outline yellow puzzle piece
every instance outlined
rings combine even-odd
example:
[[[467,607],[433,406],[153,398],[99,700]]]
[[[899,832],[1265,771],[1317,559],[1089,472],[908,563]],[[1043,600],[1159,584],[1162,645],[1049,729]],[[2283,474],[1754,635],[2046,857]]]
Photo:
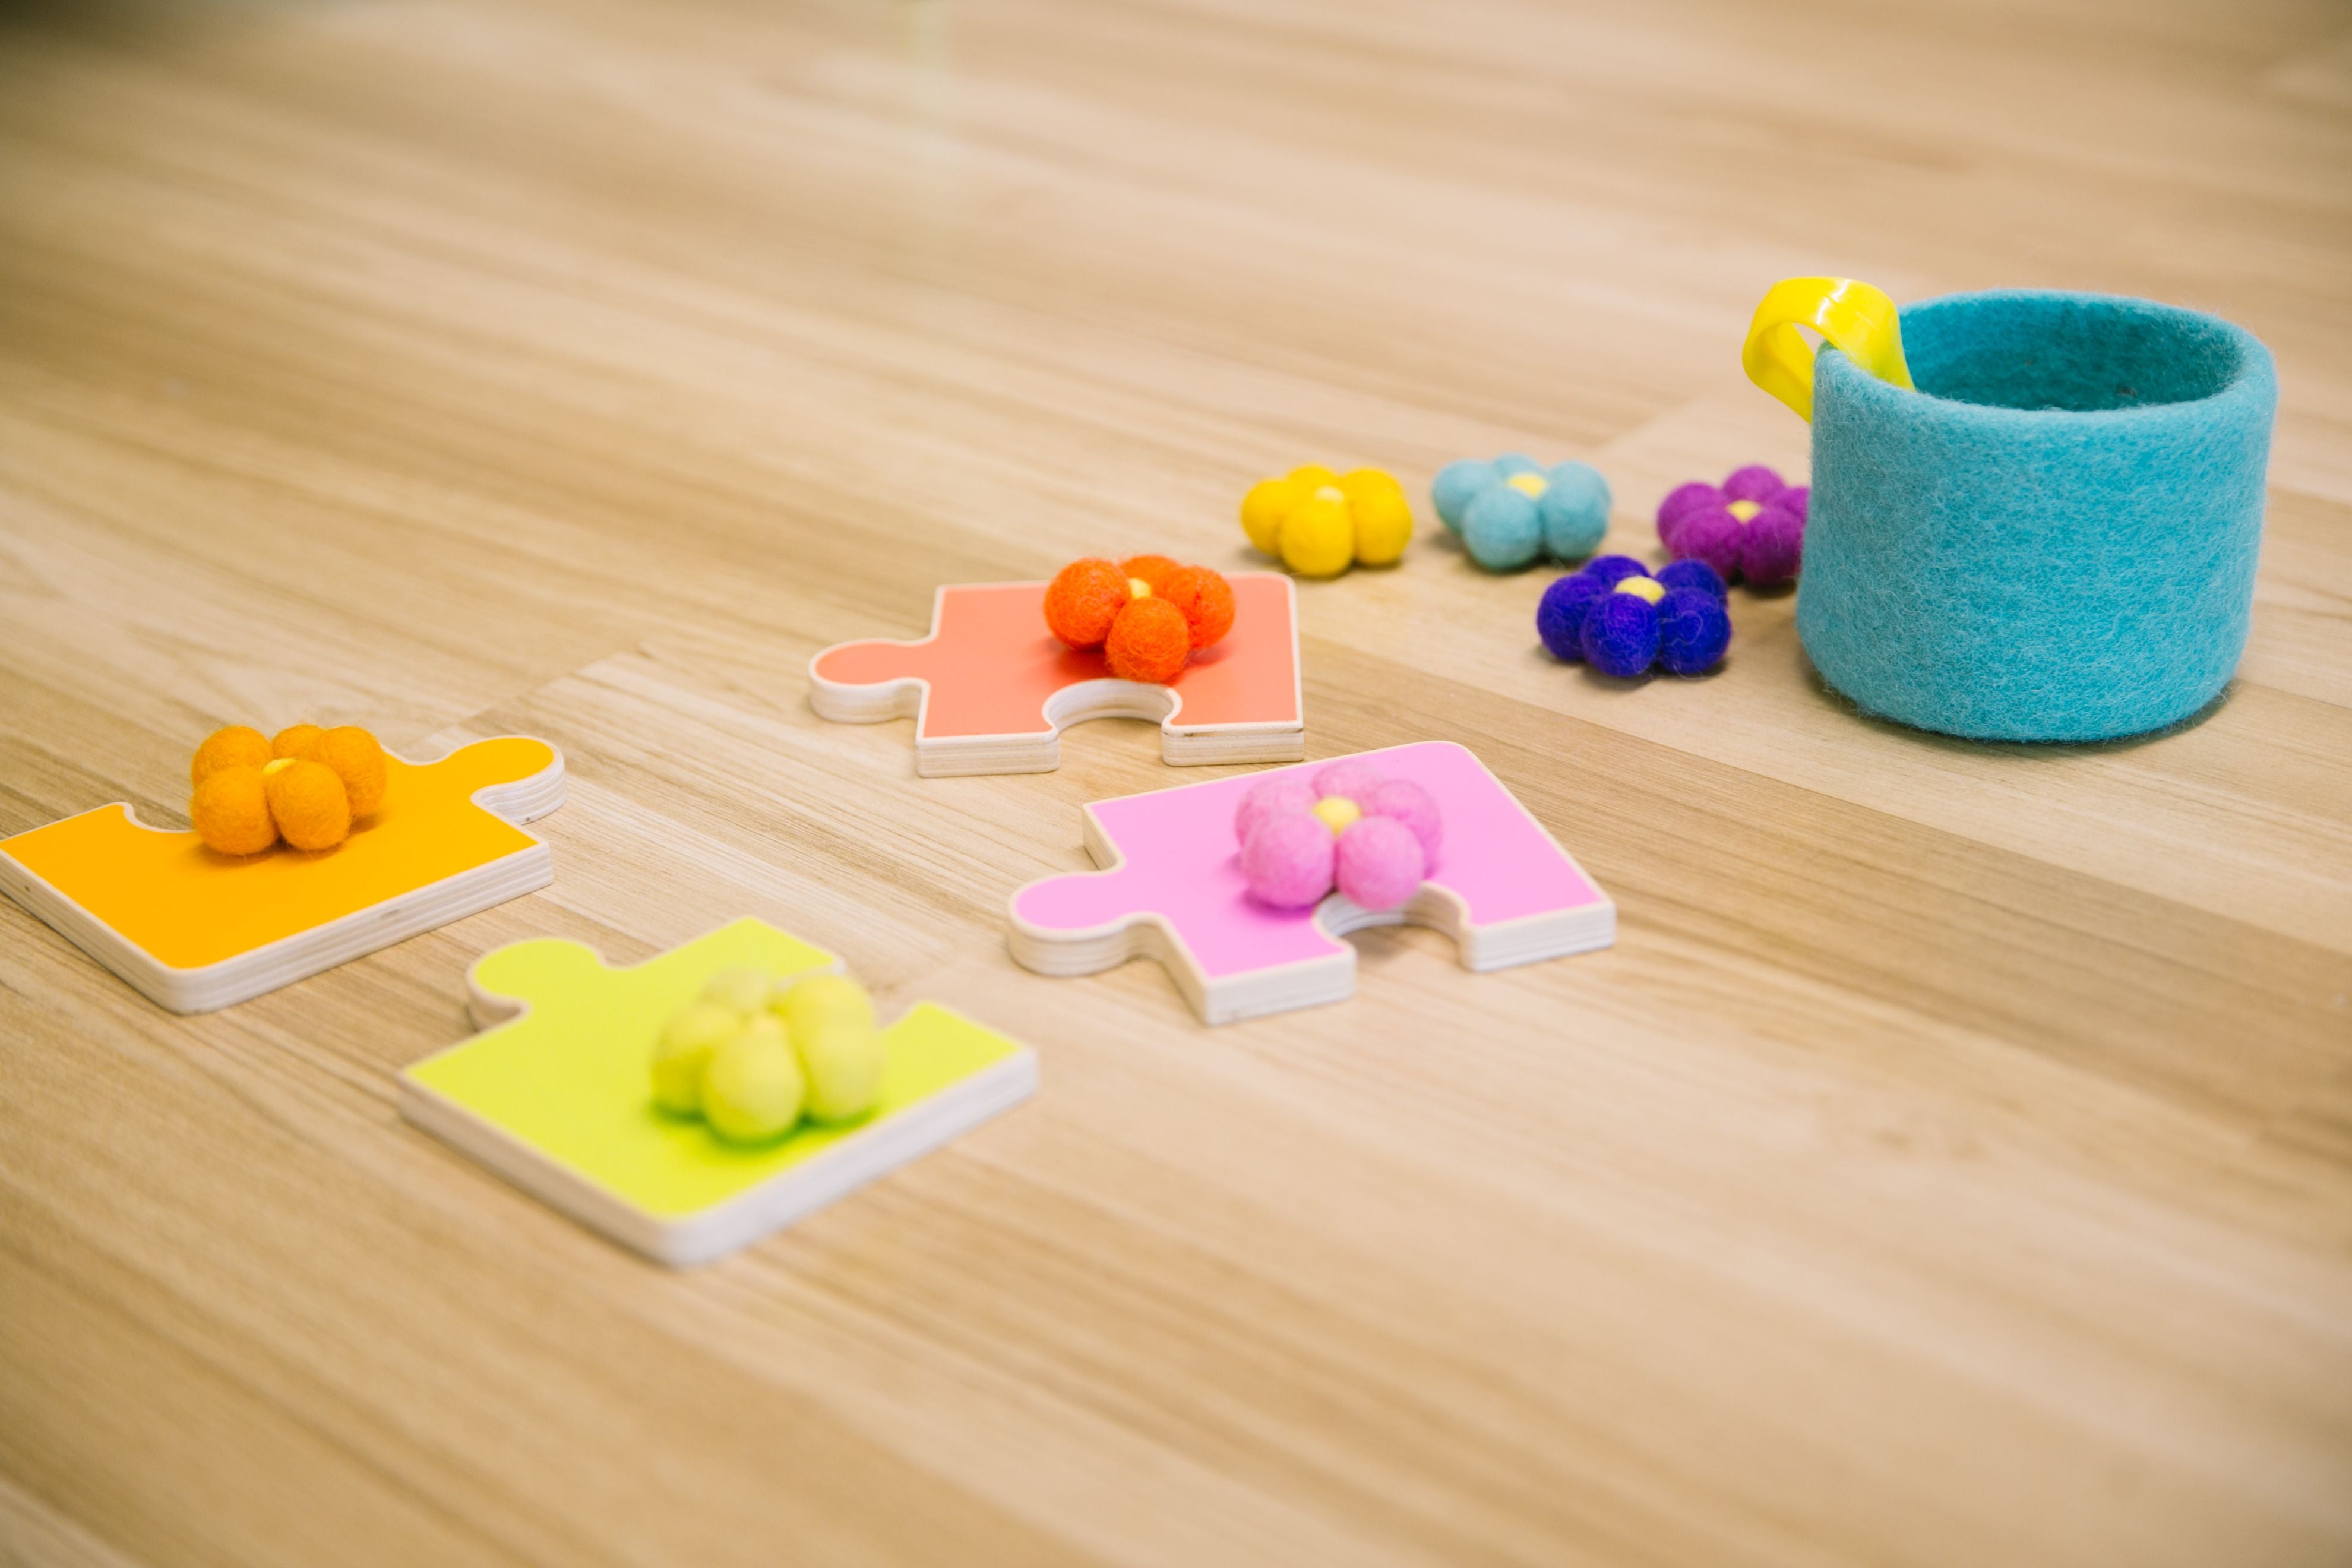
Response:
[[[722,1141],[700,1120],[667,1115],[653,1103],[649,1067],[661,1026],[721,970],[751,966],[779,976],[840,969],[838,959],[762,921],[747,917],[634,967],[611,969],[593,950],[568,940],[539,939],[499,948],[468,971],[472,1014],[485,1033],[404,1069],[400,1081],[402,1114],[554,1207],[632,1248],[674,1267],[704,1263],[793,1221],[1025,1100],[1036,1087],[1036,1059],[1028,1048],[933,1003],[919,1003],[881,1033],[887,1058],[877,1107],[857,1121],[836,1126],[805,1123],[773,1144],[748,1147]]]
[[[390,755],[384,803],[334,849],[310,854],[282,847],[247,857],[226,856],[205,846],[193,831],[167,832],[140,824],[123,804],[110,805],[0,841],[0,888],[158,1004],[183,1014],[226,1006],[546,885],[553,879],[547,845],[520,826],[557,809],[564,795],[561,752],[543,741],[509,737],[473,742],[434,763],[418,764]]]

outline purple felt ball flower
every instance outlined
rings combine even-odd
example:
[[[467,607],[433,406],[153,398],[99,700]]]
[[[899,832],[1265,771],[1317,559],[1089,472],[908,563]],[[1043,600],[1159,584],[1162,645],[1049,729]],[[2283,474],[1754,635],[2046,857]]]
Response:
[[[1548,649],[1566,662],[1586,662],[1601,674],[1630,679],[1657,667],[1675,674],[1696,675],[1720,663],[1731,636],[1723,579],[1714,568],[1698,559],[1675,561],[1654,575],[1628,557],[1605,557],[1549,584],[1537,610],[1537,628]]]
[[[1792,580],[1800,571],[1810,487],[1788,485],[1768,466],[1751,465],[1736,470],[1718,487],[1693,481],[1674,489],[1658,506],[1657,523],[1660,541],[1673,557],[1705,561],[1724,581],[1744,580],[1753,586],[1768,586]]]
[[[1235,818],[1240,868],[1252,896],[1279,909],[1308,909],[1336,889],[1368,911],[1387,912],[1409,901],[1435,864],[1443,835],[1438,805],[1425,789],[1409,780],[1383,778],[1370,764],[1350,760],[1328,765],[1308,781],[1291,772],[1261,781],[1246,795]]]

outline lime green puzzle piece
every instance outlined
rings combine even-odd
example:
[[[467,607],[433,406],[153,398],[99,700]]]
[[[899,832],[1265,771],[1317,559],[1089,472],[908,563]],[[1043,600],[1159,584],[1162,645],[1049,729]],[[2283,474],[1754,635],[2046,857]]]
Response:
[[[887,1056],[877,1108],[856,1122],[825,1128],[807,1122],[776,1143],[753,1148],[728,1143],[699,1120],[666,1114],[652,1103],[648,1064],[661,1026],[721,970],[753,965],[782,976],[840,969],[835,956],[749,917],[633,967],[612,969],[588,946],[558,938],[525,941],[487,953],[469,972],[478,1016],[501,1011],[500,997],[524,1005],[521,1015],[406,1069],[403,1077],[633,1207],[663,1220],[688,1217],[746,1192],[863,1132],[887,1131],[885,1123],[1026,1048],[936,1004],[921,1003],[881,1032]]]

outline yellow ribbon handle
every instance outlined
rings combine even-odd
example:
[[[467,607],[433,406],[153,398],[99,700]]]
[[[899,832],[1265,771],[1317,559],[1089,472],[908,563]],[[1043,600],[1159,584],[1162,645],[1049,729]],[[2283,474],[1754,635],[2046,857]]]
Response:
[[[1743,350],[1743,366],[1752,381],[1810,422],[1811,418],[1815,350],[1799,331],[1800,325],[1814,328],[1826,342],[1842,350],[1863,370],[1901,388],[1914,387],[1903,353],[1897,309],[1886,294],[1871,285],[1851,279],[1796,278],[1779,281],[1769,289],[1754,314]]]

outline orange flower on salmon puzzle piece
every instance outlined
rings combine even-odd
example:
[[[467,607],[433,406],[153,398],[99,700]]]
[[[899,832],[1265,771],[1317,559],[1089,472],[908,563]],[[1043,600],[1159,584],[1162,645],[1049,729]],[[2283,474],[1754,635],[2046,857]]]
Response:
[[[1044,606],[1047,626],[1056,638],[1076,651],[1102,650],[1114,677],[1139,682],[1165,683],[1179,675],[1192,654],[1221,640],[1232,627],[1235,606],[1231,586],[1221,574],[1206,567],[1181,564],[1165,556],[1145,553],[1117,563],[1102,558],[1084,558],[1063,569],[1048,586]]]

